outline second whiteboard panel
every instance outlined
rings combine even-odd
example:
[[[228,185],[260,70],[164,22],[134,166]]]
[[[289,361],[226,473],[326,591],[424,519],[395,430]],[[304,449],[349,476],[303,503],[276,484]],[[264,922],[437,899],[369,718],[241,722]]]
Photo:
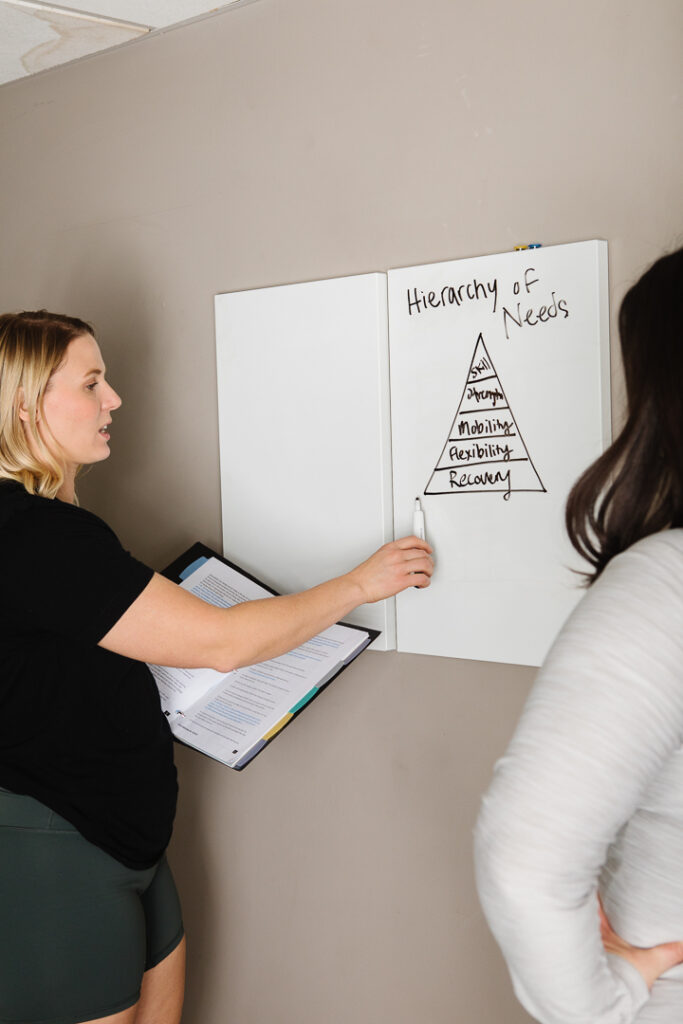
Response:
[[[221,294],[215,298],[223,537],[224,553],[281,592],[302,590],[349,570],[392,538],[392,514],[386,276],[382,273]],[[395,649],[395,599],[360,607],[348,621],[383,631],[374,649]]]
[[[585,568],[566,539],[564,507],[569,490],[582,471],[602,452],[610,434],[607,266],[607,243],[590,241],[389,271],[389,308],[395,528],[397,535],[409,529],[415,496],[421,497],[428,539],[435,549],[436,570],[429,590],[407,592],[397,597],[397,649],[410,652],[538,666],[581,592],[575,569]]]

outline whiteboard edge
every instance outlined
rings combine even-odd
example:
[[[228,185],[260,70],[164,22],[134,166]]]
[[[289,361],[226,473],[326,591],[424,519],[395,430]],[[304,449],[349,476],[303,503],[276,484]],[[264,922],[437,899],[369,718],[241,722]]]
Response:
[[[389,368],[388,278],[386,273],[379,272],[373,274],[376,290],[376,312],[379,403],[380,411],[380,463],[382,471],[382,533],[383,543],[387,543],[394,539],[394,507],[391,422],[391,400]],[[387,651],[395,650],[397,642],[396,611],[396,598],[392,597],[383,601],[383,634],[372,644],[371,649]]]

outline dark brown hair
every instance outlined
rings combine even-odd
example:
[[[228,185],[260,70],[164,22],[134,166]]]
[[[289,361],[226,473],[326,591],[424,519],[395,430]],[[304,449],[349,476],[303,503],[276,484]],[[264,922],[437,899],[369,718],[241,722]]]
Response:
[[[589,584],[598,577],[610,559],[644,537],[667,528],[683,526],[683,249],[658,259],[623,298],[618,320],[627,397],[627,419],[615,442],[582,474],[570,493],[566,508],[566,524],[571,542],[593,569],[585,574]]]

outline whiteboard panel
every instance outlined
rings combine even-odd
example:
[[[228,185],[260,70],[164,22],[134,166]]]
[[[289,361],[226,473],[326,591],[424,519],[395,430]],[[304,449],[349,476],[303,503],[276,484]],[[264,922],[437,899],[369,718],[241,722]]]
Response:
[[[281,592],[295,592],[347,571],[392,538],[392,513],[386,275],[367,275],[224,294],[215,299],[223,536],[224,553]],[[347,620],[383,631],[374,648],[395,648],[395,600],[361,606]]]
[[[435,549],[436,570],[429,590],[405,592],[397,598],[398,650],[479,660],[538,665],[581,593],[571,569],[582,566],[564,534],[564,507],[569,489],[586,466],[603,451],[610,433],[607,262],[607,243],[592,241],[394,270],[388,273],[395,535],[410,531],[415,496],[421,497],[428,539]]]

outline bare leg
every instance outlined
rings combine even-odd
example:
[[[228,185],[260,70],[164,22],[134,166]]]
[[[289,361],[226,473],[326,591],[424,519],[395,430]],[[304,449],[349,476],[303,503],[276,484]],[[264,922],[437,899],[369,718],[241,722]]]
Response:
[[[130,1024],[175,1024],[180,1024],[184,996],[186,944],[184,936],[179,945],[162,961],[144,974],[140,1000],[137,1006],[137,1016],[131,1018]],[[129,1024],[128,1020],[124,1016],[120,1022],[112,1017],[112,1024]]]

